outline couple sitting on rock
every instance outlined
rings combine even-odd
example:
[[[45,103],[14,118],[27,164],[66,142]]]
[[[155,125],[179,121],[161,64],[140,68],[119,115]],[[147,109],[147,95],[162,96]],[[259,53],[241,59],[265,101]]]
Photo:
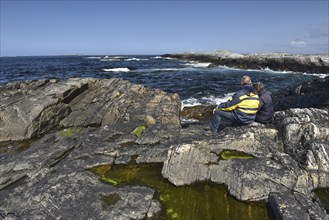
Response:
[[[219,127],[223,120],[227,121],[229,124],[240,125],[249,124],[254,122],[254,121],[266,124],[270,122],[272,118],[273,114],[273,104],[272,99],[270,95],[263,87],[262,83],[256,83],[252,86],[251,76],[243,76],[241,80],[242,89],[237,92],[226,102],[221,104],[213,110],[214,117],[211,122],[211,132],[214,136],[217,132]]]

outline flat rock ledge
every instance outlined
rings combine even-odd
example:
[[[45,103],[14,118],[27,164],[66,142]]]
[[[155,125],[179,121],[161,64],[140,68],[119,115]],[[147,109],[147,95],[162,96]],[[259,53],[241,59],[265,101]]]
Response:
[[[50,80],[29,81],[16,83],[9,83],[0,87],[1,94],[0,113],[0,142],[23,140],[33,138],[41,135],[55,128],[76,127],[96,127],[115,124],[120,122],[143,123],[150,126],[158,122],[165,124],[172,124],[179,125],[179,110],[176,108],[180,106],[179,96],[176,94],[170,94],[154,89],[147,89],[141,85],[135,85],[121,79],[102,80],[87,78],[85,79],[70,79],[66,81]]]
[[[200,181],[209,181],[220,184],[225,184],[232,196],[242,201],[267,201],[276,219],[329,219],[327,207],[314,194],[313,189],[329,188],[329,116],[328,109],[309,108],[294,108],[275,112],[274,123],[267,125],[255,123],[247,126],[225,127],[216,137],[208,137],[201,135],[208,125],[192,124],[182,127],[180,123],[180,100],[178,94],[172,94],[138,85],[119,79],[70,79],[66,81],[46,80],[19,82],[1,85],[0,141],[8,143],[36,138],[30,147],[17,153],[9,153],[4,150],[0,157],[0,218],[7,219],[156,219],[162,208],[154,189],[146,186],[132,185],[117,187],[101,181],[97,175],[88,170],[93,167],[106,164],[128,164],[134,155],[137,163],[148,163],[159,162],[163,163],[162,175],[177,186],[188,185]],[[250,154],[254,158],[221,160],[218,155],[225,150],[237,150]],[[141,125],[144,129],[140,135],[133,132]]]
[[[218,66],[224,66],[237,68],[244,69],[261,69],[270,68],[271,70],[284,71],[304,72],[311,73],[318,73],[329,74],[329,54],[305,55],[297,54],[277,53],[273,53],[251,54],[245,55],[237,53],[231,51],[219,50],[220,51],[208,52],[196,52],[173,54],[166,54],[162,57],[181,59],[181,60],[199,62],[210,63],[209,67]]]

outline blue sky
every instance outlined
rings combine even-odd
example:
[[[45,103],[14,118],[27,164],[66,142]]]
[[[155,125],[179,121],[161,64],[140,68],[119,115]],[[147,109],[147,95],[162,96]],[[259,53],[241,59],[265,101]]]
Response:
[[[329,0],[277,1],[186,1],[62,1],[31,1],[1,0],[1,23],[0,56],[31,55],[100,54],[158,54],[197,51],[211,51],[223,49],[243,53],[280,52],[295,53],[328,53],[329,49],[328,22]]]

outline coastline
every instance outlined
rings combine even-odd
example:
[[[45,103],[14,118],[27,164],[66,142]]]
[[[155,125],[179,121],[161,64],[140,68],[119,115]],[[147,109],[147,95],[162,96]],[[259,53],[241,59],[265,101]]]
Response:
[[[318,78],[311,81],[304,82],[294,86],[280,90],[271,94],[274,104],[274,111],[283,111],[288,109],[299,108],[307,108],[311,107],[323,109],[329,109],[329,76],[323,78]],[[182,104],[181,116],[186,120],[206,121],[211,119],[213,115],[212,112],[213,108],[217,105],[202,105],[204,104],[196,105],[186,105]],[[232,94],[228,94],[228,96]]]
[[[328,109],[313,108],[329,98],[328,86],[329,77],[305,83],[293,90],[282,91],[282,105],[273,118],[273,123],[266,125],[256,123],[246,126],[227,126],[215,137],[207,137],[201,134],[209,126],[196,123],[182,124],[180,119],[181,115],[181,101],[178,94],[150,88],[121,79],[71,78],[67,80],[44,80],[24,81],[0,85],[2,103],[0,117],[0,140],[2,147],[0,170],[0,196],[2,203],[0,210],[0,216],[6,219],[13,216],[17,219],[44,218],[72,218],[90,213],[97,219],[142,219],[149,217],[155,219],[162,213],[172,213],[172,206],[166,205],[168,195],[163,192],[158,192],[150,185],[136,185],[133,180],[126,185],[119,185],[120,180],[105,174],[114,172],[118,166],[127,165],[125,173],[133,173],[144,164],[160,163],[162,167],[156,174],[181,190],[183,186],[193,187],[194,183],[216,184],[216,188],[224,185],[229,191],[220,194],[223,202],[217,207],[224,207],[226,199],[248,202],[267,202],[269,212],[262,212],[262,219],[268,219],[271,211],[277,219],[289,219],[293,216],[301,216],[301,219],[327,219],[327,205],[313,193],[314,189],[329,188],[329,163],[328,152],[329,122]],[[197,203],[184,207],[180,210],[175,206],[175,216],[187,214],[182,211],[194,207]],[[174,191],[174,202],[187,198],[186,194],[179,196]],[[230,205],[224,210],[238,210]],[[241,216],[247,213],[239,206]],[[323,197],[328,197],[325,190]],[[144,172],[151,173],[151,169]]]
[[[218,50],[220,51],[208,52],[189,52],[174,54],[165,54],[161,57],[168,58],[173,58],[186,61],[192,61],[206,63],[212,63],[207,66],[209,67],[220,66],[224,66],[232,68],[259,70],[269,69],[275,71],[289,71],[305,73],[329,74],[329,54],[309,55],[296,54],[278,53],[273,53],[251,54],[245,55],[237,53],[230,51]]]

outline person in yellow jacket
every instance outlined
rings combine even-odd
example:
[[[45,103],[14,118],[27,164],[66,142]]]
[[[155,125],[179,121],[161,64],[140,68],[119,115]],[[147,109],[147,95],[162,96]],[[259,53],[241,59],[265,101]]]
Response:
[[[227,102],[219,104],[213,111],[214,117],[211,122],[211,131],[213,135],[216,134],[220,124],[221,124],[223,119],[227,121],[231,124],[241,125],[245,124],[249,124],[254,122],[259,107],[260,101],[256,89],[252,85],[252,81],[250,76],[243,76],[241,80],[242,89],[236,92]]]

